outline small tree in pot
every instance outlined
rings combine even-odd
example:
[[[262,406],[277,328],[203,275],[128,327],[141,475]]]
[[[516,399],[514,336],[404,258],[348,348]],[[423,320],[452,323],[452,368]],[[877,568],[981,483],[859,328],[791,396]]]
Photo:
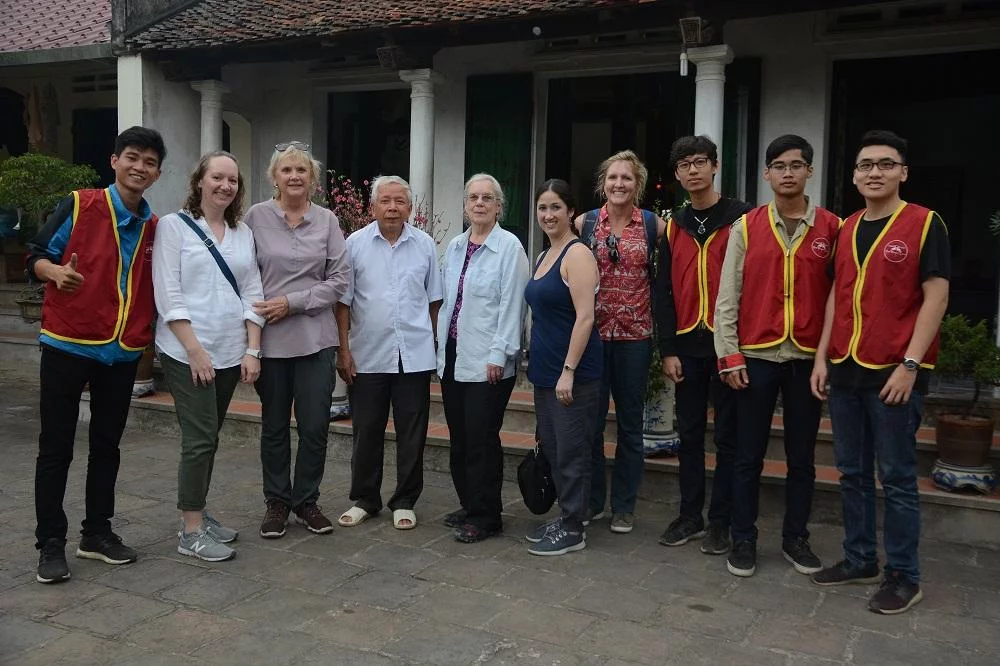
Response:
[[[994,342],[984,320],[972,325],[965,315],[949,315],[943,319],[940,331],[941,343],[935,370],[942,377],[971,380],[973,387],[971,399],[967,400],[961,413],[942,413],[937,420],[937,439],[940,461],[947,464],[970,468],[983,467],[987,465],[993,437],[994,419],[976,412],[983,386],[994,386],[1000,384],[1000,351]]]

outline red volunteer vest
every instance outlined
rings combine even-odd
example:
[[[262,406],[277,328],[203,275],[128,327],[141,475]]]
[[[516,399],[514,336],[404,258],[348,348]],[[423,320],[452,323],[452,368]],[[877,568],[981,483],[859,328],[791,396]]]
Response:
[[[713,332],[716,301],[718,294],[722,267],[731,227],[727,225],[711,233],[702,246],[691,235],[681,229],[673,219],[668,219],[666,231],[672,259],[671,274],[677,320],[677,334],[687,333],[703,322]]]
[[[920,283],[920,254],[934,213],[924,207],[904,202],[887,223],[866,257],[857,257],[856,232],[864,211],[859,211],[847,218],[841,231],[842,244],[835,255],[835,312],[828,357],[834,363],[842,362],[849,356],[862,366],[874,369],[889,367],[901,363],[914,330],[918,312],[923,302],[923,295]],[[926,368],[933,368],[937,356],[939,341],[937,334],[920,365]]]
[[[790,337],[795,346],[806,352],[815,352],[822,332],[826,301],[832,284],[827,269],[838,235],[841,219],[823,208],[816,208],[814,225],[799,237],[792,248],[786,248],[784,238],[776,226],[770,205],[763,205],[744,215],[742,228],[746,250],[743,274],[743,301],[747,307],[740,307],[738,323],[740,349],[759,349],[779,345]]]
[[[73,294],[59,291],[52,281],[47,283],[43,302],[41,332],[53,338],[79,344],[99,345],[116,341],[127,351],[141,351],[152,341],[152,324],[155,314],[152,280],[152,249],[157,219],[155,215],[144,225],[129,270],[124,297],[120,288],[123,265],[117,221],[109,190],[100,190],[82,190],[74,192],[74,205],[71,234],[63,256],[66,260],[74,251],[78,256],[77,271],[86,277],[79,289]]]

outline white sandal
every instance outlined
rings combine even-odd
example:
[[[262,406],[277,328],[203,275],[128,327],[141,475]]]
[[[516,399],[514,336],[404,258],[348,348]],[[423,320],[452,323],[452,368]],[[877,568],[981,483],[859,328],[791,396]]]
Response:
[[[409,509],[398,509],[393,511],[393,524],[396,529],[403,530],[407,530],[415,528],[417,524],[416,516],[414,511]],[[409,521],[408,525],[400,524],[404,521]]]
[[[343,527],[351,527],[359,525],[369,518],[371,514],[370,514],[365,510],[358,506],[353,506],[339,517],[338,524]]]

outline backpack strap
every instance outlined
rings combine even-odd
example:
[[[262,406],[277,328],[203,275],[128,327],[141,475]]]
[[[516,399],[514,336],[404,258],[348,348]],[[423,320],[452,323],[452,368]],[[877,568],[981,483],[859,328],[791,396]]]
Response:
[[[651,211],[643,209],[642,213],[647,243],[647,270],[649,279],[651,283],[655,281],[655,274],[656,268],[655,261],[656,245],[658,233],[656,215]]]
[[[200,239],[212,255],[224,276],[239,297],[240,295],[235,276],[230,269],[213,241],[205,233],[189,216],[182,212],[176,213]]]
[[[581,232],[580,239],[589,247],[596,257],[597,253],[596,228],[599,213],[599,209],[589,211],[585,215],[583,225]]]

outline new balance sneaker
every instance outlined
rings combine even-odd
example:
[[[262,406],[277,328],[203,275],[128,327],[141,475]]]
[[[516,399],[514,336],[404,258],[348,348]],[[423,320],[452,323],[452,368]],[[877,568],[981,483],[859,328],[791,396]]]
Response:
[[[324,515],[319,507],[314,503],[306,503],[294,512],[295,516],[295,522],[306,527],[307,530],[316,534],[325,534],[333,531],[333,526],[331,521]]]
[[[279,538],[284,536],[290,509],[284,502],[276,498],[266,498],[266,512],[260,528],[260,535],[265,538]]]
[[[56,538],[50,538],[44,542],[40,550],[36,579],[39,583],[56,583],[70,579],[70,573],[65,554],[65,544],[63,540]]]
[[[238,539],[239,531],[224,526],[207,512],[203,512],[202,527],[207,532],[218,542],[224,544],[230,543]],[[180,529],[177,534],[178,538],[182,536],[184,528],[183,519]]]
[[[123,545],[121,537],[111,532],[103,534],[93,535],[82,535],[75,555],[81,558],[99,560],[109,564],[118,565],[136,562],[138,555],[134,549]]]
[[[182,532],[177,550],[180,554],[195,557],[204,561],[215,562],[229,560],[235,556],[236,551],[220,542],[204,528],[193,533]]]
[[[743,577],[750,577],[755,573],[757,556],[756,549],[756,542],[753,540],[743,540],[735,543],[732,550],[727,559],[727,568],[730,573],[736,576]]]
[[[446,515],[442,523],[447,527],[455,529],[458,529],[465,525],[468,513],[463,507]]]
[[[848,584],[869,584],[879,582],[882,578],[877,562],[858,567],[851,564],[845,559],[812,575],[810,579],[814,584],[821,586],[834,586]]]
[[[527,532],[524,538],[531,543],[538,543],[543,540],[548,532],[561,526],[561,517],[557,517],[548,521],[541,523]]]
[[[793,565],[796,571],[802,574],[807,575],[813,574],[819,572],[823,569],[821,561],[811,550],[808,540],[804,538],[796,538],[784,539],[782,549],[784,558]]]
[[[633,513],[627,512],[620,513],[614,513],[610,522],[610,532],[622,534],[629,533],[633,530],[635,517]]]
[[[710,523],[705,533],[705,536],[700,549],[702,553],[712,555],[721,555],[726,553],[731,549],[732,545],[729,527],[719,523]]]
[[[922,600],[922,592],[918,584],[910,581],[897,574],[887,574],[879,588],[872,596],[869,601],[869,608],[872,612],[889,615],[903,613]]]
[[[529,547],[528,552],[533,555],[548,556],[555,556],[562,555],[585,548],[586,542],[582,532],[569,532],[563,529],[561,523],[547,532],[541,540]]]
[[[680,516],[671,523],[661,536],[659,541],[662,545],[671,546],[680,546],[685,544],[692,539],[700,538],[705,535],[704,524],[700,516],[696,518],[684,516]]]

